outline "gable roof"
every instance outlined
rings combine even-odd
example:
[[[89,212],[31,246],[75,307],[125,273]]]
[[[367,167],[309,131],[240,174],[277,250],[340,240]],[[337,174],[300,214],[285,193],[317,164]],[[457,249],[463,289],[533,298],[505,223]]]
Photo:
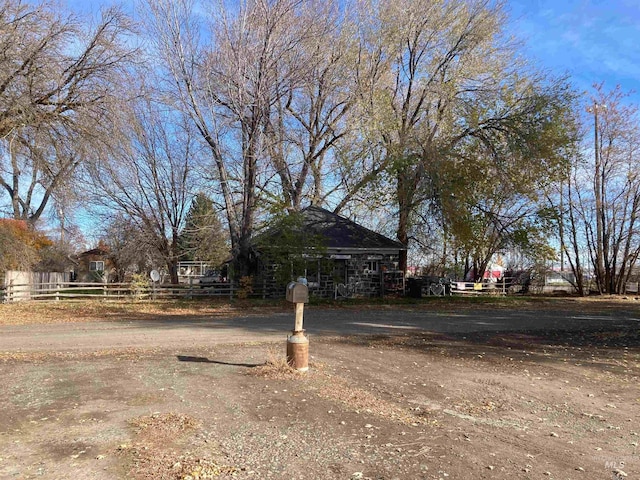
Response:
[[[365,250],[370,251],[374,250],[391,251],[407,250],[401,242],[396,241],[322,208],[313,205],[301,210],[303,228],[306,233],[324,238],[328,249],[346,251],[355,250],[360,251]],[[278,232],[269,231],[265,235],[276,234]]]
[[[79,256],[104,256],[109,254],[108,250],[99,246],[90,250],[81,253]]]

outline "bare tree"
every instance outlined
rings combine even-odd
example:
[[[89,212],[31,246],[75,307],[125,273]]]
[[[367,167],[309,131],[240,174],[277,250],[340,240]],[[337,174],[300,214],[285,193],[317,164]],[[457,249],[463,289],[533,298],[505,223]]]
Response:
[[[577,150],[574,155],[569,156],[570,162],[567,168],[567,175],[561,178],[559,186],[559,195],[555,198],[549,198],[549,206],[557,212],[556,218],[561,252],[561,269],[564,268],[562,261],[566,257],[569,267],[575,278],[575,291],[580,295],[586,294],[585,269],[588,264],[583,257],[585,243],[583,235],[584,217],[580,212],[584,212],[578,179],[580,175],[580,156]]]
[[[572,248],[567,251],[570,263],[574,267],[580,266],[582,252],[586,250],[595,275],[597,289],[601,293],[622,293],[640,255],[640,240],[638,226],[640,211],[640,171],[637,166],[637,157],[640,146],[640,135],[637,106],[626,102],[626,94],[618,87],[606,92],[602,83],[594,86],[594,94],[588,101],[586,108],[588,115],[584,118],[586,139],[594,144],[591,153],[577,162],[564,190],[566,210],[563,219],[567,224],[565,230],[569,232],[567,242]],[[588,135],[589,130],[593,132],[593,136]]]
[[[231,8],[222,1],[209,13],[206,26],[197,22],[191,1],[149,0],[149,25],[159,57],[168,68],[172,81],[170,87],[177,108],[189,116],[208,148],[214,165],[214,175],[225,210],[237,275],[246,274],[250,268],[251,239],[261,208],[260,195],[265,200],[264,205],[279,203],[298,209],[305,190],[318,197],[322,195],[321,169],[326,153],[340,136],[338,125],[347,107],[346,101],[338,95],[331,108],[326,99],[336,93],[335,78],[342,51],[339,44],[335,46],[334,56],[326,50],[327,40],[322,37],[331,31],[331,22],[318,15],[313,6],[331,13],[332,6],[324,7],[322,3],[297,0],[249,0]],[[305,189],[309,175],[315,176],[314,188]],[[202,41],[200,31],[206,31],[207,42]]]
[[[87,156],[85,146],[108,134],[111,124],[112,105],[121,99],[126,68],[132,57],[132,50],[126,46],[126,38],[130,31],[130,25],[126,17],[117,9],[104,10],[97,24],[91,28],[85,26],[74,16],[65,17],[53,4],[45,3],[34,4],[20,1],[4,0],[0,2],[0,156],[0,186],[9,199],[12,217],[34,223],[39,219],[51,198],[64,182],[68,182],[81,161]]]
[[[178,283],[177,264],[180,258],[179,237],[192,197],[198,189],[198,174],[199,148],[189,127],[173,112],[167,112],[162,106],[145,99],[136,105],[131,117],[130,139],[122,138],[122,147],[116,150],[109,150],[104,157],[88,165],[88,175],[94,195],[92,200],[95,205],[102,206],[109,215],[118,214],[134,224],[145,235],[139,237],[150,251],[158,252],[165,262],[173,283]]]
[[[334,172],[340,167],[337,158],[344,138],[351,129],[347,116],[356,98],[356,83],[354,63],[357,43],[353,37],[354,30],[353,23],[341,13],[337,2],[306,2],[305,7],[292,22],[292,28],[299,29],[301,40],[295,56],[281,57],[275,72],[296,71],[296,77],[278,83],[280,90],[276,92],[275,101],[266,120],[265,127],[268,156],[277,178],[276,186],[272,190],[275,201],[281,202],[290,210],[300,210],[305,199],[313,204],[325,203],[328,197],[334,194],[339,181]]]
[[[105,227],[99,241],[106,247],[116,275],[115,282],[125,282],[128,274],[140,273],[147,274],[152,270],[166,268],[166,261],[163,255],[151,244],[149,233],[140,226],[135,219],[129,218],[120,212],[106,219]]]

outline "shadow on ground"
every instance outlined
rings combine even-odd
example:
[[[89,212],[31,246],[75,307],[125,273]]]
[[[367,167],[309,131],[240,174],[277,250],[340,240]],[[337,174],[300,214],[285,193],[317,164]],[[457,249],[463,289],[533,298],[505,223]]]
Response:
[[[206,363],[222,365],[243,367],[252,368],[264,365],[264,363],[239,363],[227,362],[215,360],[211,360],[207,358],[203,357],[187,356],[181,355],[177,355],[177,359],[182,362]]]

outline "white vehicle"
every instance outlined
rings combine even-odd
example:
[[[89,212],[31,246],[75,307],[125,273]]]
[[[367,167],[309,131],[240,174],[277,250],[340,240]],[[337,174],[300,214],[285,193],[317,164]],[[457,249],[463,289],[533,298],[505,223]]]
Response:
[[[199,283],[202,288],[210,287],[218,283],[223,283],[223,278],[220,271],[213,270],[206,271],[204,276],[199,279]]]

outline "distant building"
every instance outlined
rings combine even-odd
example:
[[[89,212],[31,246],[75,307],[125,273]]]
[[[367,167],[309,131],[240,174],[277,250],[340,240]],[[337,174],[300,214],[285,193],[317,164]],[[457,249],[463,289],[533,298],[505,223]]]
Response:
[[[544,285],[542,286],[541,293],[550,294],[568,294],[575,293],[577,284],[575,274],[569,271],[546,271],[544,278]]]
[[[95,248],[81,253],[78,257],[78,263],[75,274],[75,281],[80,282],[108,282],[114,273],[114,267],[109,257],[109,252],[107,247],[99,246]]]

